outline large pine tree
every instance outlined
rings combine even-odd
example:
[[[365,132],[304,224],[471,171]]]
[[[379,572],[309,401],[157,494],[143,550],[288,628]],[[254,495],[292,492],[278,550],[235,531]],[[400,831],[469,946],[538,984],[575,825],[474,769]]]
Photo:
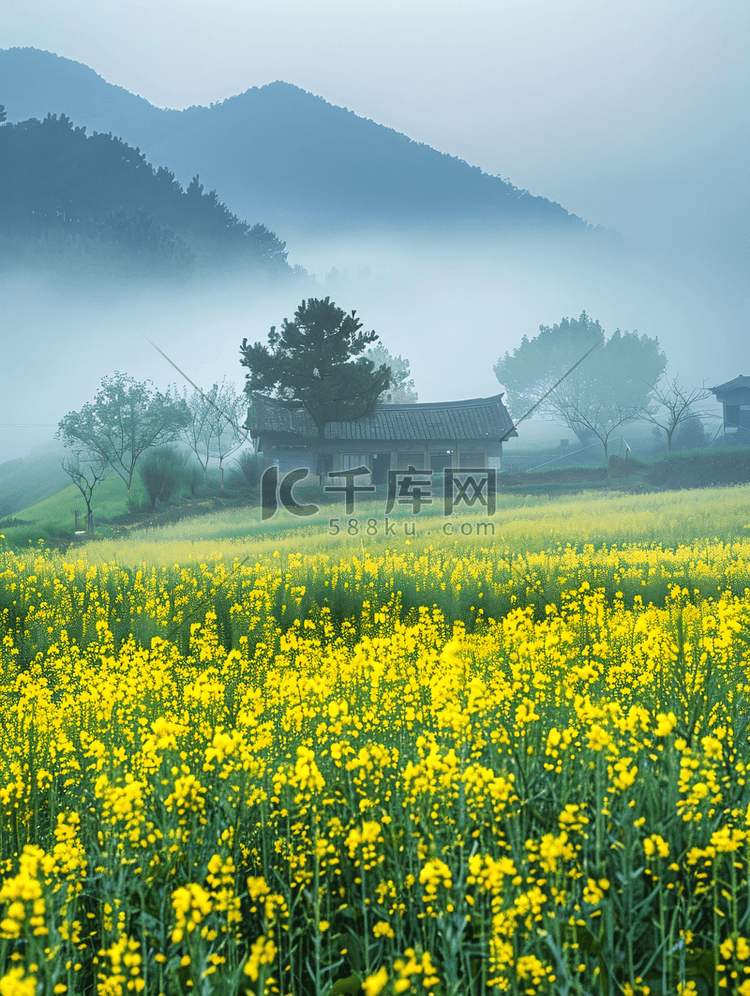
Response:
[[[333,421],[351,421],[369,415],[390,384],[390,369],[384,364],[377,367],[362,355],[369,344],[379,340],[375,331],[362,332],[363,324],[353,311],[347,314],[327,298],[303,301],[296,311],[293,321],[284,320],[280,332],[271,327],[268,346],[257,343],[250,345],[245,338],[241,346],[241,364],[249,369],[246,379],[246,392],[269,391],[282,398],[298,402],[308,410],[322,440],[327,424]]]

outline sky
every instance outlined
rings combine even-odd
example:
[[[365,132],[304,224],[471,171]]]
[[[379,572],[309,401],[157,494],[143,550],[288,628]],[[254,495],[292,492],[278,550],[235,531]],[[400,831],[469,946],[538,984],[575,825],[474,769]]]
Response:
[[[619,284],[610,272],[601,281],[592,269],[586,286],[566,296],[565,285],[575,283],[572,261],[542,287],[525,289],[507,310],[526,333],[586,308],[611,332],[616,325],[663,336],[694,379],[750,374],[747,341],[750,194],[746,176],[750,139],[750,4],[745,0],[534,0],[264,0],[62,0],[2,0],[1,47],[33,46],[87,64],[107,80],[166,108],[207,104],[277,79],[289,82],[552,200],[590,222],[620,231],[638,258]],[[491,365],[500,352],[496,344],[486,350],[487,379],[473,392],[460,380],[453,391],[428,357],[420,367],[417,340],[404,333],[423,401],[494,393]],[[320,274],[333,265],[368,263],[359,246],[290,245],[290,260]],[[443,261],[432,268],[450,277],[436,293],[461,295],[458,260]],[[380,331],[391,319],[374,292],[384,284],[372,279],[370,303]],[[396,297],[412,321],[420,316],[411,287],[401,284]],[[696,356],[709,339],[724,350],[725,367]],[[440,298],[428,318],[457,311],[458,306]],[[474,270],[472,293],[498,269]],[[414,288],[426,298],[435,288],[417,276]],[[28,298],[23,288],[9,303],[19,313]],[[512,265],[503,266],[506,283],[515,279]],[[221,320],[229,327],[234,320],[231,307]]]
[[[467,0],[253,0],[69,0],[3,0],[1,46],[35,46],[87,64],[108,80],[142,96],[155,105],[176,108],[209,103],[279,78],[510,180],[516,185],[556,201],[595,224],[627,230],[678,220],[685,200],[703,186],[706,217],[718,212],[729,229],[742,191],[748,148],[750,4],[742,0]]]

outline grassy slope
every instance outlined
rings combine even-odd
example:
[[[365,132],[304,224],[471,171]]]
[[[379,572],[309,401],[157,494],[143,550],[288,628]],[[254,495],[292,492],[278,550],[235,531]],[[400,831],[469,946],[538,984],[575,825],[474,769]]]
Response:
[[[46,448],[40,452],[35,452],[24,458],[7,461],[0,465],[0,520],[17,515],[19,509],[29,506],[55,494],[69,483],[69,479],[59,464],[60,451]]]
[[[748,485],[729,488],[704,487],[742,480],[750,454],[734,452],[696,451],[646,465],[632,461],[611,468],[609,480],[604,468],[532,473],[504,481],[498,499],[498,512],[492,520],[496,541],[517,542],[536,550],[558,544],[652,541],[673,545],[690,541],[698,535],[730,541],[748,534]],[[176,549],[183,544],[214,544],[221,539],[240,546],[271,538],[289,548],[324,541],[328,549],[354,544],[358,546],[403,541],[414,527],[413,543],[426,544],[444,536],[439,492],[434,492],[435,503],[413,517],[408,507],[396,507],[389,520],[397,523],[396,532],[385,536],[384,497],[368,503],[357,501],[354,515],[360,524],[350,533],[343,503],[300,486],[294,492],[300,501],[320,504],[320,513],[310,518],[296,518],[281,509],[271,521],[261,522],[257,504],[247,507],[248,497],[229,489],[179,508],[164,509],[115,528],[116,535],[134,526],[133,541],[140,547],[167,544]],[[31,543],[72,540],[75,508],[85,522],[85,501],[72,485],[16,514],[29,525],[3,527],[8,543],[18,549]],[[126,489],[115,475],[98,486],[93,504],[97,522],[121,517],[127,510]],[[473,537],[459,535],[460,524],[483,518],[482,509],[460,507],[450,522],[459,541],[473,542]],[[140,481],[134,481],[133,498],[140,505],[146,499]],[[196,512],[205,513],[212,504],[226,505],[226,511],[176,519]],[[667,491],[669,487],[689,488],[692,478],[704,484],[703,490]],[[337,536],[329,535],[329,518],[337,519],[341,530]],[[106,524],[97,530],[100,537],[113,534]],[[655,476],[663,479],[661,487],[649,478]],[[376,522],[368,533],[367,519]]]
[[[86,504],[79,490],[72,483],[57,493],[19,511],[13,516],[22,524],[5,526],[2,530],[9,544],[16,547],[25,546],[30,542],[35,544],[41,539],[47,541],[68,537],[72,540],[75,527],[74,511],[78,509],[80,528],[85,528],[86,518]],[[118,476],[113,475],[96,487],[92,502],[95,520],[114,518],[127,511],[127,492],[125,484]],[[145,492],[140,482],[134,482],[132,491],[134,500],[140,503],[145,497]]]

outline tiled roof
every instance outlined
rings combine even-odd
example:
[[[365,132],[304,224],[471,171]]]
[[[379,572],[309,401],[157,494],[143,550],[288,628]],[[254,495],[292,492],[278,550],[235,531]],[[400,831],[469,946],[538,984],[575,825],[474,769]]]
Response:
[[[728,382],[710,389],[712,393],[724,393],[744,388],[750,388],[750,377],[742,375],[739,376]]]
[[[392,441],[498,440],[509,434],[516,435],[509,415],[501,400],[503,394],[491,397],[452,402],[391,405],[385,404],[377,405],[373,415],[354,421],[329,423],[325,429],[325,439],[333,441]],[[293,403],[254,393],[253,398],[255,417],[251,432],[253,437],[263,434],[281,434],[287,438],[292,436],[312,442],[318,435],[313,421],[306,409]]]

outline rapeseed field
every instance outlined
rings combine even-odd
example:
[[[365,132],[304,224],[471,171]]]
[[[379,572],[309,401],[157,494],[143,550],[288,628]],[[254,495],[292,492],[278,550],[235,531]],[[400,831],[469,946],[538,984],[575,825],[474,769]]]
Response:
[[[547,994],[750,994],[750,530],[720,540],[720,496],[712,495],[716,530],[670,546],[661,539],[574,543],[551,538],[545,510],[536,544],[462,537],[332,544],[313,530],[240,547],[228,540],[158,547],[106,544],[68,551],[0,552],[0,996],[43,994],[277,994],[281,996]],[[748,489],[723,493],[734,516]]]

